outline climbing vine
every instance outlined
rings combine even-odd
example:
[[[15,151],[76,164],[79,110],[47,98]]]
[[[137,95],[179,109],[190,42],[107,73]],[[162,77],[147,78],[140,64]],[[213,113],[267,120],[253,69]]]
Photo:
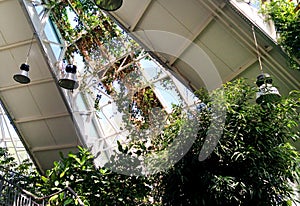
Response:
[[[279,35],[278,42],[283,47],[290,57],[291,67],[299,69],[300,59],[300,11],[300,2],[296,3],[295,1],[287,0],[272,0],[272,1],[265,3],[262,8],[262,12],[267,15],[269,19],[273,20],[275,25],[276,31]]]

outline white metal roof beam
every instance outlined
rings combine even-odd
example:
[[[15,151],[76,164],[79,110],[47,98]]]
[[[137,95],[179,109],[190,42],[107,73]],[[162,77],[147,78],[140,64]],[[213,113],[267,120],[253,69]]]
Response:
[[[23,123],[37,121],[51,119],[63,117],[65,117],[69,116],[69,113],[61,113],[63,114],[58,114],[46,116],[36,117],[24,118],[20,119],[16,119],[14,122],[18,124],[21,123]]]
[[[36,147],[32,148],[31,151],[35,153],[38,152],[49,151],[53,150],[57,150],[68,149],[75,148],[79,145],[77,144],[66,144],[64,145],[56,145],[52,146]]]
[[[253,37],[246,33],[245,30],[241,29],[241,27],[220,8],[214,2],[203,0],[205,1],[201,1],[208,9],[215,13],[216,16],[218,16],[219,20],[234,33],[238,36],[240,40],[252,50],[255,54],[256,56],[256,49],[253,41]],[[271,47],[266,49],[259,45],[259,49],[260,55],[266,63],[275,68],[280,68],[280,72],[285,74],[280,76],[285,79],[283,81],[290,82],[297,87],[300,87],[300,82],[284,68],[269,54],[272,48]],[[238,30],[232,29],[234,25]],[[222,17],[224,17],[231,23],[229,23]],[[215,10],[216,8],[218,11],[217,13]],[[222,14],[222,16],[219,15]],[[266,57],[268,58],[263,58]]]
[[[253,58],[255,59],[251,59],[248,63],[245,64],[229,76],[225,79],[224,78],[223,83],[225,83],[229,81],[230,81],[243,72],[252,65],[257,62],[257,58]]]
[[[45,83],[54,82],[54,79],[53,78],[49,78],[47,79],[39,80],[35,81],[31,81],[30,84],[30,86],[43,84]],[[24,87],[29,85],[19,84],[15,84],[17,85],[2,87],[4,88],[0,88],[0,92],[7,91],[7,90],[11,90]]]
[[[35,43],[36,41],[34,38],[33,40],[31,39],[28,40],[22,41],[11,44],[6,45],[4,46],[0,46],[0,51],[3,51],[19,47],[26,45],[28,45],[32,43],[30,42]]]
[[[202,32],[211,22],[214,19],[214,15],[211,15],[205,22],[205,23],[201,25],[197,28],[195,30],[194,35],[189,38],[189,41],[186,41],[185,45],[184,45],[180,48],[178,53],[169,63],[170,67],[171,66],[176,62],[176,60],[180,58],[180,57],[189,47],[199,36]],[[227,4],[223,3],[221,7],[222,8]],[[202,2],[201,0],[200,2]]]
[[[143,7],[141,11],[132,25],[130,25],[128,29],[129,29],[129,31],[133,32],[143,17],[145,13],[150,6],[153,1],[152,0],[148,0],[144,7]]]
[[[8,0],[0,0],[0,3],[2,3],[6,1],[10,1]]]

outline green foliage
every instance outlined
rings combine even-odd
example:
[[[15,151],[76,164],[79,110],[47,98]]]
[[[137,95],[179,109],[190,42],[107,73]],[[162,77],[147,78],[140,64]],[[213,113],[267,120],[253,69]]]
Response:
[[[35,169],[30,160],[24,160],[21,164],[17,164],[17,163],[14,157],[7,152],[9,151],[5,148],[0,148],[0,177],[5,179],[5,180],[10,182],[10,183],[25,189],[30,192],[38,194],[39,191],[35,189],[36,180],[38,179],[39,175],[37,171]],[[6,196],[5,197],[6,192],[11,192],[11,188],[5,187],[0,190],[0,205],[2,202]],[[14,188],[15,190],[18,188]]]
[[[94,158],[87,149],[79,147],[79,150],[77,154],[69,153],[66,158],[62,156],[60,161],[54,163],[54,167],[46,172],[45,176],[41,176],[41,181],[37,185],[44,195],[49,195],[62,190],[68,187],[72,188],[84,203],[86,205],[93,205],[97,206],[104,205],[137,205],[148,200],[145,200],[147,193],[150,189],[146,184],[146,179],[140,177],[120,175],[112,172],[107,169],[103,168],[96,169],[93,163]],[[67,196],[62,193],[64,195],[56,195],[51,197],[50,201],[51,205],[77,205],[75,198],[70,195]]]
[[[255,89],[246,84],[242,78],[224,85],[223,91],[218,90],[213,93],[224,92],[225,96],[226,119],[221,139],[211,155],[203,161],[198,160],[199,155],[206,137],[213,115],[211,109],[213,103],[205,91],[198,91],[197,95],[207,106],[199,110],[196,117],[199,129],[196,140],[185,156],[174,165],[170,164],[167,170],[158,173],[141,176],[125,175],[114,172],[106,168],[94,168],[94,158],[88,150],[80,147],[77,154],[70,153],[66,156],[61,155],[61,161],[54,162],[54,166],[43,175],[38,175],[27,162],[17,166],[12,157],[4,150],[0,149],[0,165],[3,170],[13,170],[24,175],[9,177],[26,189],[40,196],[51,195],[49,199],[49,205],[79,205],[78,200],[65,188],[70,187],[83,201],[85,205],[207,205],[220,205],[225,206],[246,205],[289,205],[293,199],[290,182],[295,182],[299,180],[299,172],[300,159],[299,154],[288,142],[299,139],[299,116],[300,96],[299,92],[294,92],[279,102],[262,107],[253,100]],[[118,58],[129,46],[118,40],[122,36],[116,25],[94,5],[93,1],[67,0],[58,1],[50,0],[47,5],[51,12],[50,18],[54,22],[68,46],[66,59],[70,61],[74,52],[78,52],[86,59],[90,58],[96,62],[103,63],[108,59],[101,52]],[[131,132],[128,138],[130,144],[124,145],[118,143],[119,152],[111,158],[111,162],[105,166],[115,165],[121,172],[124,164],[122,153],[133,157],[125,162],[132,169],[136,167],[138,173],[141,169],[138,161],[140,157],[155,154],[161,159],[170,160],[167,150],[188,123],[188,116],[183,113],[181,107],[175,105],[172,113],[164,116],[165,120],[161,133],[143,131],[136,128],[128,118],[125,128]],[[274,0],[266,6],[264,11],[270,18],[274,20],[277,31],[280,35],[280,43],[290,55],[300,59],[299,12],[292,3],[284,0]],[[155,106],[159,106],[152,89],[150,89],[140,93],[142,101],[138,105],[145,115]],[[115,67],[107,72],[106,84],[108,85],[127,74],[125,70],[116,74],[120,64]],[[127,109],[133,99],[116,96],[118,107]],[[165,166],[165,162],[149,159],[152,168]],[[72,26],[68,15],[70,11],[76,13],[76,27]],[[143,128],[154,130],[150,124]],[[153,120],[152,126],[160,128]],[[136,76],[126,80],[138,80]],[[185,143],[186,139],[182,139],[181,145]],[[148,140],[151,134],[150,145]],[[120,88],[125,91],[125,86]]]
[[[142,176],[124,175],[113,172],[105,168],[95,168],[93,162],[94,158],[87,149],[79,147],[78,154],[69,153],[66,157],[62,156],[60,161],[54,163],[54,167],[46,172],[44,176],[37,176],[27,172],[29,168],[26,163],[17,167],[5,150],[1,150],[0,161],[1,165],[11,169],[22,171],[27,177],[31,177],[30,182],[25,178],[16,180],[21,182],[25,188],[34,188],[35,194],[48,195],[61,191],[68,187],[72,188],[86,205],[208,205],[248,206],[281,205],[290,205],[294,201],[291,183],[299,181],[300,169],[300,155],[289,142],[299,139],[299,120],[300,92],[292,92],[287,98],[283,98],[278,102],[262,107],[254,102],[253,98],[256,89],[248,86],[242,78],[233,82],[225,84],[223,90],[226,100],[223,106],[226,107],[226,119],[222,136],[217,146],[208,158],[202,161],[198,160],[211,121],[212,113],[211,108],[213,103],[205,92],[198,92],[199,97],[206,103],[206,107],[200,109],[197,114],[197,120],[199,127],[196,140],[185,156],[169,169],[153,174]],[[165,127],[162,133],[152,140],[150,146],[145,141],[133,138],[129,145],[119,145],[119,152],[133,157],[127,166],[135,167],[135,161],[139,156],[166,151],[184,124],[186,119],[181,108],[177,106],[168,118],[169,125]],[[67,189],[65,193],[58,193],[50,197],[49,205],[78,205],[78,201]],[[121,156],[117,155],[113,156],[111,164],[122,162]],[[168,158],[162,154],[161,158]],[[221,92],[218,89],[215,93]]]
[[[198,158],[211,123],[212,113],[211,108],[216,101],[212,102],[204,91],[197,92],[199,97],[207,106],[201,109],[197,115],[199,126],[198,136],[190,151],[176,164],[166,171],[146,176],[153,188],[150,194],[155,201],[151,204],[164,205],[285,205],[290,205],[294,200],[291,183],[299,180],[299,172],[300,155],[289,142],[299,139],[299,120],[300,93],[295,91],[286,98],[274,104],[266,104],[263,108],[254,101],[256,88],[249,86],[243,78],[224,85],[223,90],[214,91],[213,95],[221,92],[225,93],[226,120],[222,136],[212,154],[205,161],[199,161]],[[131,155],[132,159],[123,161],[122,157],[117,155],[113,157],[112,162],[122,172],[121,165],[127,165],[126,169],[138,168],[140,163],[138,160],[140,156],[156,153],[163,154],[170,146],[175,137],[179,134],[186,119],[182,114],[180,107],[174,107],[174,111],[168,118],[169,125],[163,128],[162,133],[154,137],[149,147],[146,139],[131,138],[131,142],[126,145],[119,144],[119,151],[124,154]],[[154,160],[151,166],[161,167]],[[165,156],[159,156],[168,160],[170,153]]]
[[[3,165],[5,165],[5,168],[9,170],[14,168],[16,167],[16,163],[14,157],[11,156],[8,152],[6,148],[0,148],[0,164],[3,168]]]
[[[279,39],[278,40],[280,44],[286,51],[289,55],[291,59],[292,66],[299,69],[300,55],[300,23],[299,4],[297,7],[293,1],[285,0],[273,0],[268,3],[266,3],[262,10],[264,14],[268,15],[268,17],[274,21],[275,26],[276,30],[279,35]],[[297,58],[298,62],[294,62],[293,58]]]
[[[66,189],[68,187],[73,189],[85,205],[97,206],[106,205],[140,205],[149,203],[148,195],[152,189],[146,184],[150,182],[144,177],[127,176],[115,173],[105,168],[100,168],[96,169],[93,162],[94,158],[87,149],[79,147],[77,154],[69,153],[65,158],[62,154],[60,161],[54,162],[54,166],[43,175],[38,175],[34,169],[28,167],[29,163],[25,162],[17,166],[13,157],[9,156],[6,149],[0,148],[0,175],[4,176],[8,180],[13,181],[16,185],[41,197],[47,197],[48,205],[79,205],[79,201],[70,191]],[[0,191],[3,196],[6,191]],[[15,173],[11,173],[13,169]]]
[[[126,46],[122,40],[124,36],[121,31],[115,23],[95,5],[93,1],[70,0],[68,1],[64,0],[58,1],[50,0],[45,5],[50,11],[50,18],[59,32],[59,34],[65,42],[67,46],[65,56],[65,60],[71,63],[74,57],[74,53],[78,53],[83,57],[83,61],[95,60],[99,61],[103,64],[107,63],[111,60],[111,56],[118,58],[122,55]],[[74,19],[70,18],[74,15]]]
[[[219,141],[217,146],[211,155],[206,160],[199,162],[198,159],[199,152],[202,147],[206,134],[206,130],[200,129],[198,138],[189,152],[167,173],[163,175],[163,184],[165,188],[163,199],[164,204],[169,205],[269,205],[286,205],[292,200],[292,190],[290,182],[295,182],[299,180],[299,164],[300,158],[299,153],[286,141],[298,139],[299,135],[298,127],[299,121],[299,116],[300,96],[298,92],[291,93],[289,97],[276,104],[270,104],[265,107],[255,104],[253,99],[255,90],[246,84],[244,80],[237,80],[224,85],[224,90],[226,98],[226,121],[222,137]],[[199,113],[199,120],[200,128],[207,128],[210,114],[209,108]]]

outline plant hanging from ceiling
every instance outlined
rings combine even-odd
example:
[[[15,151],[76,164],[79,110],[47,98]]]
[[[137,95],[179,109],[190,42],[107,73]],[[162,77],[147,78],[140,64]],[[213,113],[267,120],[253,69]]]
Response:
[[[126,45],[122,44],[122,38],[121,31],[116,24],[93,3],[93,1],[67,0],[60,1],[49,1],[46,7],[51,9],[50,18],[56,26],[63,39],[66,41],[67,46],[67,50],[64,58],[69,61],[73,58],[73,53],[80,53],[83,57],[85,62],[87,61],[96,54],[100,54],[102,58],[111,60],[115,55],[115,58],[119,56],[120,46],[126,47]]]

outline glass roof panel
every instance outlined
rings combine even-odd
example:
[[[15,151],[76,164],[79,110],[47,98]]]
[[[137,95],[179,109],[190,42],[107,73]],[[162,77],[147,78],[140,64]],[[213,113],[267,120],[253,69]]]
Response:
[[[130,133],[130,128],[136,129],[152,118],[157,121],[158,116],[153,112],[158,111],[164,116],[172,111],[172,104],[185,106],[193,103],[194,96],[191,91],[177,80],[163,66],[159,64],[136,42],[110,19],[107,15],[88,4],[89,9],[85,11],[93,14],[88,19],[80,9],[84,7],[77,7],[70,5],[62,8],[66,11],[54,14],[52,8],[49,20],[46,16],[47,8],[36,5],[36,11],[41,15],[41,21],[47,20],[44,27],[46,37],[58,62],[53,62],[64,66],[68,64],[75,64],[77,68],[77,75],[80,86],[74,91],[63,91],[74,113],[74,117],[78,123],[86,144],[97,158],[96,164],[100,165],[107,161],[117,146],[117,141],[127,141],[127,137]],[[64,29],[73,30],[74,36],[66,35]],[[66,14],[63,21],[57,22],[60,16]],[[146,129],[143,134],[150,135],[150,130]],[[152,104],[147,105],[147,98]]]
[[[13,156],[18,164],[25,160],[30,158],[21,141],[19,137],[9,119],[6,113],[1,104],[0,107],[0,147],[5,148],[7,148],[8,152]]]

